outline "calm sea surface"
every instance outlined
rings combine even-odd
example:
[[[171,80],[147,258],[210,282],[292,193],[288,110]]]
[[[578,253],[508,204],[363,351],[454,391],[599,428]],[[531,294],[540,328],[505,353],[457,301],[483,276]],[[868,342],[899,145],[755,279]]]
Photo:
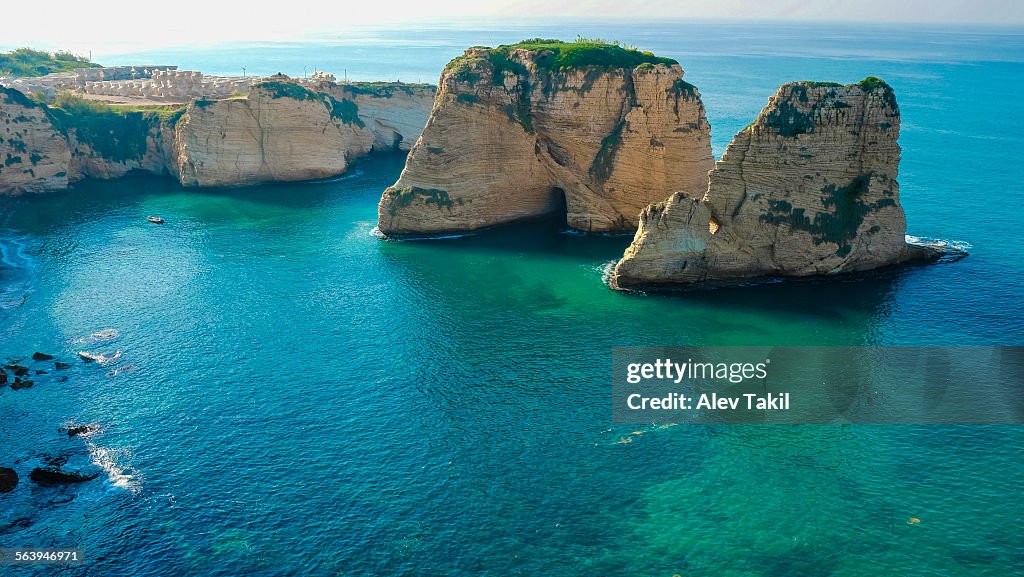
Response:
[[[853,281],[801,282],[655,296],[616,294],[601,279],[630,239],[573,235],[539,224],[449,240],[389,242],[372,235],[380,192],[398,177],[403,157],[375,157],[335,182],[190,192],[157,177],[83,183],[69,193],[0,202],[0,359],[45,351],[74,364],[61,383],[52,371],[27,390],[0,389],[0,465],[17,469],[23,484],[0,498],[0,546],[75,546],[85,548],[87,565],[60,575],[404,575],[999,576],[1024,573],[1024,431],[1020,427],[768,426],[641,428],[611,425],[609,374],[613,345],[1024,345],[1024,202],[1024,36],[1016,31],[665,23],[491,30],[389,30],[307,44],[227,46],[220,50],[108,55],[103,63],[165,62],[222,74],[327,71],[350,78],[435,82],[443,65],[465,47],[537,36],[614,38],[678,59],[706,101],[716,156],[783,81],[807,79],[849,82],[877,74],[894,85],[903,115],[901,183],[910,234],[970,247],[967,260]],[[30,469],[62,455],[69,469],[100,470],[99,479],[66,489],[40,488],[27,480]],[[87,438],[69,438],[56,429],[70,423],[96,423],[101,430]],[[81,349],[116,357],[105,365],[80,363],[74,356]],[[148,213],[166,217],[163,227],[145,222]],[[28,568],[4,568],[5,575],[33,574]]]

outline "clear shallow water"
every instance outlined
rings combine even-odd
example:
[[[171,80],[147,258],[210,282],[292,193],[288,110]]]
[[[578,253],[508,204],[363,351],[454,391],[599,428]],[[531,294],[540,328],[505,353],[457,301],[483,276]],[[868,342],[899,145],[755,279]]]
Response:
[[[363,162],[351,178],[330,182],[189,193],[155,177],[83,184],[68,194],[0,202],[0,358],[49,351],[68,361],[79,349],[122,356],[105,367],[74,362],[65,384],[41,374],[31,390],[0,389],[0,466],[14,466],[24,477],[16,492],[0,496],[0,545],[82,546],[91,565],[70,575],[451,575],[1009,575],[1024,570],[1024,535],[1021,531],[1024,433],[1019,427],[718,427],[628,428],[610,426],[610,347],[619,345],[730,344],[1021,344],[1024,340],[1024,262],[1019,257],[1022,116],[1017,98],[1024,54],[1018,36],[952,35],[922,31],[824,29],[821,38],[799,43],[788,26],[740,30],[725,25],[680,34],[669,26],[626,28],[615,36],[680,58],[707,102],[718,154],[782,81],[800,78],[851,80],[878,73],[895,85],[903,113],[901,184],[911,234],[969,243],[972,255],[960,262],[847,281],[796,283],[658,296],[618,294],[603,286],[602,273],[630,239],[568,235],[544,224],[441,241],[385,242],[372,235],[380,191],[396,179],[403,159],[390,156]],[[65,490],[36,488],[25,478],[45,457],[66,454],[69,469],[104,466],[102,479]],[[415,52],[376,53],[366,66],[438,70],[451,46],[427,35]],[[56,429],[70,422],[98,423],[102,430],[86,439],[68,439]],[[535,35],[510,31],[513,37],[457,34],[458,47]],[[88,337],[107,327],[118,331],[110,341]],[[161,214],[168,224],[149,225],[146,214]],[[328,53],[308,45],[299,54]]]

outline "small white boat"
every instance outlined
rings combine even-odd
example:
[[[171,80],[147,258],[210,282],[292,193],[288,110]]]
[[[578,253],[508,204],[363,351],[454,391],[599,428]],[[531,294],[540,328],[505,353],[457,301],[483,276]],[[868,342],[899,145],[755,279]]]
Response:
[[[152,223],[160,224],[164,224],[164,219],[158,216],[147,216],[147,220]]]

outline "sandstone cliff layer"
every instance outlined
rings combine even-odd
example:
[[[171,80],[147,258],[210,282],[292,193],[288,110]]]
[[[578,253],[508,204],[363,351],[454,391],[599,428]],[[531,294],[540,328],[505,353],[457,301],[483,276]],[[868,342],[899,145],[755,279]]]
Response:
[[[564,211],[568,227],[588,232],[635,230],[641,208],[678,190],[699,193],[706,187],[707,172],[713,167],[708,124],[697,89],[683,80],[683,71],[674,61],[607,45],[588,48],[554,41],[531,41],[492,49],[474,47],[448,65],[442,75],[431,115],[397,182],[385,191],[379,205],[379,230],[388,235],[411,235],[473,230]]]
[[[179,112],[126,110],[68,97],[53,107],[40,104],[14,89],[0,89],[0,194],[18,194],[59,190],[82,178],[116,178],[134,170],[173,175],[183,186],[219,186],[323,178],[343,173],[354,159],[374,151],[408,150],[425,123],[434,97],[433,87],[387,83],[343,84],[324,83],[315,90],[287,81],[258,84],[247,96],[218,100],[196,99]]]
[[[315,91],[291,82],[268,82],[255,86],[246,96],[214,101],[194,100],[175,127],[173,165],[175,174],[184,186],[218,186],[326,178],[343,173],[353,160],[375,150],[408,150],[412,135],[417,134],[425,122],[433,91],[420,88],[389,96],[337,86]]]
[[[710,176],[706,192],[701,196],[675,193],[666,201],[644,209],[635,238],[614,270],[613,285],[623,287],[726,281],[759,277],[824,275],[873,269],[925,255],[905,242],[905,217],[899,201],[898,171],[900,114],[892,88],[876,78],[849,85],[801,82],[782,85],[753,123],[736,135]]]
[[[30,100],[17,90],[0,87],[0,194],[12,195],[61,189],[67,187],[71,153],[67,139],[54,127],[44,107]]]

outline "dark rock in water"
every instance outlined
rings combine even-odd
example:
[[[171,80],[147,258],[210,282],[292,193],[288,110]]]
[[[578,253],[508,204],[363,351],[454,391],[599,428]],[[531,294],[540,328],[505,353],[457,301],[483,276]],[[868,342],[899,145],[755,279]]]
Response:
[[[67,463],[68,459],[68,455],[57,455],[59,456],[45,458],[45,462],[52,467],[61,467]]]
[[[70,368],[72,366],[69,364],[58,361],[55,361],[54,365],[56,370],[65,370]]]
[[[35,375],[43,375],[48,374],[48,371],[44,370],[37,370],[39,369],[35,370]]]
[[[83,483],[96,478],[98,473],[87,475],[75,472],[65,472],[58,469],[49,467],[47,468],[34,468],[30,474],[30,479],[39,485],[48,486],[52,486],[66,484]]]
[[[5,385],[8,381],[8,377],[5,371],[1,370],[0,371],[0,385]]]
[[[53,504],[65,504],[70,502],[75,499],[76,495],[70,494],[54,498],[49,500],[48,503]]]
[[[61,376],[56,379],[56,381],[61,383],[69,381],[67,376]]]
[[[17,390],[29,388],[34,385],[34,381],[30,380],[23,380],[16,378],[14,382],[10,385],[12,389]]]
[[[12,491],[17,486],[19,479],[17,474],[13,469],[5,467],[0,467],[0,493],[6,493]]]
[[[24,376],[29,372],[29,368],[19,365],[13,364],[11,365],[7,365],[5,368],[11,371],[16,376]]]
[[[50,360],[54,359],[54,356],[39,352],[35,352],[32,356],[33,361],[43,361]]]
[[[69,437],[73,437],[78,435],[87,434],[92,432],[96,430],[96,426],[92,425],[75,425],[73,426],[69,426],[66,430]]]
[[[14,530],[30,527],[33,524],[32,519],[25,517],[16,519],[5,526],[0,526],[0,534],[10,533]]]

